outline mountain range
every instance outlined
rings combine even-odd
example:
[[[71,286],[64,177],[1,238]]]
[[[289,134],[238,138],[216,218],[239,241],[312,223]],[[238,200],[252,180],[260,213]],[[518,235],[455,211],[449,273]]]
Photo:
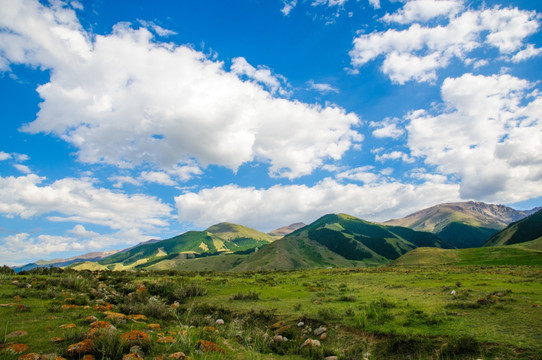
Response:
[[[527,255],[542,256],[542,210],[519,211],[502,205],[492,205],[479,202],[462,202],[441,204],[416,212],[401,219],[390,220],[383,223],[368,222],[346,214],[328,214],[308,225],[297,223],[266,233],[245,226],[229,223],[219,223],[203,231],[190,231],[166,240],[150,240],[127,249],[105,253],[91,253],[72,258],[38,262],[13,268],[18,271],[45,266],[67,266],[77,269],[102,269],[121,270],[143,268],[159,270],[168,269],[200,271],[212,270],[225,271],[289,270],[302,268],[363,266],[404,262],[411,264],[418,260],[422,263],[449,257],[456,259],[462,258],[459,254],[472,252],[471,248],[478,248],[483,260],[483,251],[496,253],[495,247],[514,245],[513,251],[529,251]]]

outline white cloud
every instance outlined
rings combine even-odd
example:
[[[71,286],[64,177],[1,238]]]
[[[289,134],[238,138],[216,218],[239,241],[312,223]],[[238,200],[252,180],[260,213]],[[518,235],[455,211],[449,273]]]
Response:
[[[171,179],[171,178],[168,174],[164,172],[155,171],[152,171],[148,172],[142,172],[139,178],[143,181],[151,183],[155,183],[168,186],[173,186],[177,185],[177,183]]]
[[[510,59],[512,62],[517,63],[528,59],[534,57],[539,56],[542,52],[542,48],[535,48],[533,44],[529,44],[525,49],[520,51]]]
[[[309,89],[313,89],[323,93],[332,92],[339,93],[339,89],[329,84],[323,83],[316,83],[312,80],[311,80],[306,83],[309,85]]]
[[[350,169],[340,173],[335,177],[339,180],[348,180],[362,182],[365,184],[375,184],[381,180],[381,176],[374,172],[374,166],[364,166],[358,168]]]
[[[281,11],[285,17],[286,16],[289,15],[293,8],[297,6],[297,0],[283,0],[283,7],[281,10]]]
[[[190,222],[202,228],[218,222],[225,221],[242,224],[264,231],[268,231],[286,224],[301,221],[309,223],[326,213],[334,213],[343,212],[369,220],[383,221],[392,218],[404,216],[414,211],[442,202],[459,200],[458,185],[425,183],[417,186],[400,183],[380,183],[376,186],[370,185],[343,184],[330,179],[326,179],[311,187],[304,185],[277,185],[267,189],[245,188],[234,185],[228,185],[184,194],[175,198],[180,220]]]
[[[28,166],[20,164],[14,164],[13,166],[18,170],[23,173],[26,174],[30,174],[32,172]]]
[[[383,155],[377,154],[375,157],[375,161],[380,162],[384,162],[390,160],[400,160],[406,163],[410,163],[414,162],[414,159],[413,159],[405,153],[400,151],[390,151],[392,152],[381,154]]]
[[[312,0],[314,1],[310,4],[313,6],[326,6],[331,7],[335,6],[340,7],[344,5],[348,0]]]
[[[141,186],[143,184],[139,180],[133,177],[129,176],[112,176],[108,178],[108,180],[114,183],[112,187],[118,188],[122,188],[125,183],[137,186]]]
[[[149,164],[162,171],[196,162],[201,167],[213,164],[236,170],[242,164],[256,160],[270,163],[270,175],[293,178],[309,174],[329,159],[338,160],[361,136],[351,128],[360,121],[357,116],[333,105],[323,107],[276,97],[251,80],[244,81],[224,69],[223,63],[208,59],[204,54],[189,47],[157,42],[146,28],[135,30],[124,24],[117,24],[112,34],[89,36],[82,28],[73,10],[54,5],[48,8],[35,1],[0,2],[0,54],[10,63],[32,65],[52,70],[50,81],[37,89],[43,101],[36,120],[23,127],[24,131],[31,133],[45,132],[57,135],[77,148],[79,161],[112,164],[123,168]],[[265,69],[257,69],[253,77],[272,85]]]
[[[455,16],[450,12],[451,18],[446,23],[433,26],[425,26],[415,23],[404,29],[396,29],[360,35],[353,39],[354,46],[350,53],[352,66],[358,68],[379,57],[385,57],[381,69],[391,80],[400,84],[413,80],[420,82],[434,82],[437,76],[436,71],[447,66],[453,58],[458,59],[466,64],[473,63],[480,59],[469,57],[474,49],[497,49],[504,58],[510,60],[527,55],[519,55],[525,45],[524,40],[537,31],[539,24],[536,12],[520,10],[516,8],[496,8],[464,11]],[[407,23],[416,19],[414,15],[405,16],[407,7],[418,3],[408,2],[400,13],[396,14]]]
[[[175,31],[169,30],[162,27],[158,25],[151,21],[139,20],[138,21],[139,23],[145,27],[152,29],[158,36],[165,37],[178,34]]]
[[[404,130],[398,127],[397,126],[398,119],[392,119],[388,118],[379,122],[375,122],[371,121],[369,124],[370,127],[374,127],[378,128],[372,131],[372,136],[378,138],[389,138],[396,139],[400,137],[404,134]]]
[[[408,144],[412,156],[423,158],[427,164],[436,166],[439,173],[456,177],[460,181],[462,198],[473,198],[481,200],[499,202],[513,202],[542,196],[542,97],[534,84],[507,74],[488,76],[466,74],[458,78],[447,78],[444,82],[441,90],[445,108],[442,112],[433,114],[423,110],[414,111],[407,116],[410,122],[407,126],[408,136]]]
[[[380,9],[381,5],[380,4],[380,0],[369,0],[370,5],[375,9]]]
[[[17,161],[22,162],[27,161],[31,158],[27,155],[25,154],[14,154],[14,157],[15,155]]]
[[[0,151],[0,161],[2,161],[6,160],[11,159],[12,155],[3,151]]]
[[[455,16],[463,7],[463,0],[413,0],[405,3],[404,7],[392,14],[387,14],[381,19],[386,22],[393,22],[401,24],[407,24],[415,22],[425,22],[439,16]]]
[[[90,238],[95,237],[100,235],[99,233],[92,231],[87,231],[83,225],[77,224],[79,225],[75,225],[73,229],[67,231],[70,233],[79,238]]]
[[[262,66],[254,67],[246,61],[246,59],[242,57],[237,57],[232,59],[232,64],[230,68],[231,72],[239,77],[245,76],[253,80],[257,83],[260,83],[264,85],[273,93],[278,93],[281,95],[286,95],[289,93],[284,88],[282,84],[286,80],[282,76],[273,75],[270,69]]]
[[[139,229],[143,231],[150,231],[160,227],[168,226],[168,220],[171,211],[170,207],[153,197],[145,195],[128,195],[101,188],[96,188],[90,179],[79,179],[67,178],[56,181],[49,185],[40,185],[45,179],[34,174],[30,174],[22,177],[0,177],[0,214],[7,216],[19,216],[25,219],[46,214],[49,221],[67,221],[103,225],[115,230],[124,230]]]

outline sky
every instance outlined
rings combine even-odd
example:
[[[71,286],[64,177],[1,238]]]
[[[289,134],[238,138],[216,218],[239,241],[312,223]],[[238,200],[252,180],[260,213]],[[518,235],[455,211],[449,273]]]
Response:
[[[0,264],[22,264],[42,259],[64,258],[88,252],[121,249],[152,238],[165,239],[190,230],[202,230],[221,221],[234,222],[266,232],[298,221],[309,223],[328,213],[346,213],[371,221],[387,221],[442,202],[475,200],[526,209],[542,205],[542,2],[529,0],[492,1],[444,0],[323,0],[73,1],[0,0]]]

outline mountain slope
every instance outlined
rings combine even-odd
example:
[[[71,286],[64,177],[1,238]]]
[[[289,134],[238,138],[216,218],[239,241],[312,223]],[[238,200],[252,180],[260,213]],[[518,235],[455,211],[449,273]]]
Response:
[[[388,225],[392,225],[408,227],[415,230],[432,232],[442,239],[458,248],[478,247],[483,245],[487,239],[500,230],[504,228],[510,223],[521,219],[529,215],[531,211],[519,211],[503,205],[495,205],[478,202],[468,201],[470,202],[447,203],[434,206],[414,213],[400,219],[389,220],[383,224]]]
[[[64,259],[40,260],[35,262],[20,266],[14,266],[13,268],[17,273],[21,271],[27,270],[31,270],[35,268],[44,267],[63,267],[68,266],[75,263],[79,263],[87,261],[93,262],[94,261],[98,261],[119,252],[117,249],[112,251],[98,252],[93,252]]]
[[[507,227],[490,238],[483,246],[495,246],[510,245],[533,241],[536,241],[542,238],[542,210],[539,211],[521,220],[511,224]]]
[[[254,253],[233,270],[268,270],[273,269],[288,270],[302,268],[337,266],[348,266],[366,264],[381,264],[386,263],[419,246],[427,246],[448,247],[448,245],[433,234],[415,231],[407,228],[386,226],[365,221],[346,214],[329,214],[304,227],[297,230]]]
[[[299,223],[294,223],[274,230],[269,233],[269,234],[273,236],[282,237],[291,233],[307,225],[299,221]]]
[[[476,265],[542,265],[542,251],[526,249],[514,246],[502,246],[498,247],[489,247],[462,249],[418,248],[402,256],[393,262],[392,265],[405,266],[428,266],[447,265],[451,266]]]
[[[222,239],[230,241],[236,244],[238,247],[235,251],[240,251],[254,248],[264,246],[277,239],[278,238],[251,228],[240,225],[224,222],[209,227],[206,231]]]

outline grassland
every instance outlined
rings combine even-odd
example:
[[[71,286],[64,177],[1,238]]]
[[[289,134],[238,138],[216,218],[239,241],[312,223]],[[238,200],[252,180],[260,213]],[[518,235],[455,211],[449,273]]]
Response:
[[[211,272],[180,273],[172,271],[151,272],[147,271],[128,272],[59,270],[51,272],[43,269],[17,275],[7,273],[0,276],[0,359],[17,359],[24,354],[37,353],[53,359],[57,356],[81,360],[86,352],[67,351],[70,345],[86,341],[91,345],[86,353],[98,359],[121,359],[130,352],[139,352],[144,359],[163,359],[180,352],[193,359],[323,359],[331,356],[346,359],[542,359],[542,266],[472,266],[379,267],[307,270],[284,272]],[[114,329],[107,325],[93,334],[90,316],[113,325]],[[150,339],[126,340],[134,329],[148,335]],[[7,349],[15,343],[28,345],[28,349],[17,354]],[[28,334],[17,337],[9,335],[22,329]],[[314,330],[324,328],[324,335],[315,335]],[[307,339],[319,340],[304,347]]]

